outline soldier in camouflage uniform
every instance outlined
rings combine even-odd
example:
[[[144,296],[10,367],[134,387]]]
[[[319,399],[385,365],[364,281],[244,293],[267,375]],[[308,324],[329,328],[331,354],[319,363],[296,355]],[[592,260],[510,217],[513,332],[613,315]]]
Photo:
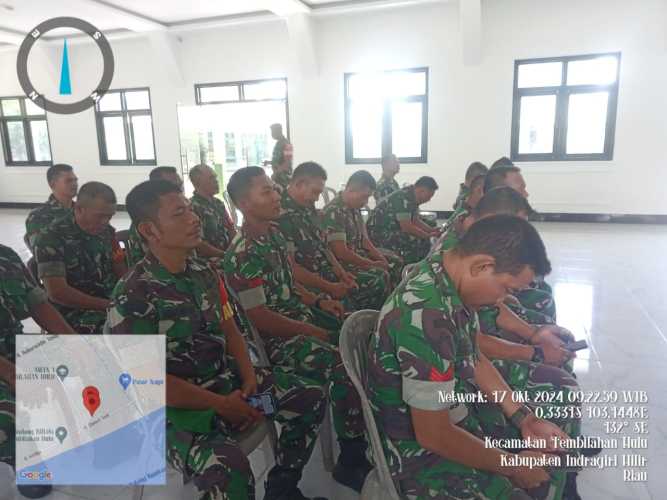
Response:
[[[107,185],[97,182],[90,182],[81,187],[73,216],[56,220],[35,238],[35,254],[39,277],[44,283],[51,301],[77,332],[84,334],[102,333],[110,296],[116,282],[127,270],[123,253],[115,238],[115,229],[108,224],[116,209],[116,199],[113,190]]]
[[[328,293],[337,299],[342,299],[347,310],[370,309],[378,309],[390,291],[386,272],[382,268],[355,269],[347,272],[328,248],[320,214],[313,206],[323,190],[327,172],[319,165],[313,162],[308,162],[298,166],[295,170],[289,188],[282,193],[282,212],[278,221],[279,228],[288,243],[288,251],[294,255],[295,269],[298,281],[309,287]]]
[[[364,426],[359,397],[347,376],[337,348],[340,323],[336,317],[343,311],[340,303],[316,296],[294,283],[286,242],[273,223],[280,213],[280,197],[274,190],[271,182],[260,167],[249,167],[236,171],[230,179],[227,190],[244,215],[244,224],[228,251],[224,261],[225,274],[228,284],[235,290],[244,309],[261,334],[271,363],[288,369],[299,375],[313,379],[328,387],[333,410],[334,423],[342,452],[333,473],[334,479],[360,492],[366,475],[371,467],[363,454],[367,446],[364,436]]]
[[[276,143],[273,150],[271,164],[273,171],[271,178],[277,185],[281,191],[286,190],[290,182],[292,174],[293,148],[283,133],[282,125],[278,123],[271,125],[271,134]]]
[[[167,412],[167,455],[171,464],[192,479],[199,499],[254,499],[254,480],[248,459],[239,448],[233,434],[258,422],[262,415],[245,401],[247,397],[256,393],[271,392],[276,402],[277,411],[274,417],[282,426],[275,465],[268,474],[265,499],[304,499],[297,485],[303,469],[311,454],[326,407],[326,398],[320,384],[279,369],[253,368],[245,343],[236,325],[223,280],[209,263],[190,254],[201,243],[201,230],[198,218],[181,192],[171,183],[161,180],[144,182],[131,191],[126,201],[131,218],[147,242],[150,251],[115,287],[109,314],[111,334],[167,334],[168,407]]]
[[[55,220],[72,214],[73,200],[77,193],[78,187],[78,180],[71,166],[66,164],[55,164],[47,169],[47,181],[51,190],[51,194],[45,204],[32,210],[29,214],[25,222],[26,228],[26,233],[24,239],[26,245],[34,255],[34,241],[38,233]]]
[[[466,171],[464,183],[460,184],[459,193],[453,206],[454,211],[465,208],[467,200],[472,190],[472,181],[479,176],[483,176],[488,172],[488,168],[483,163],[475,161],[469,165]]]
[[[363,269],[378,268],[387,270],[391,278],[391,290],[395,287],[401,279],[401,274],[403,267],[403,261],[399,256],[388,250],[376,248],[369,239],[360,209],[367,204],[368,198],[375,188],[376,184],[369,172],[361,170],[355,173],[349,178],[345,190],[338,194],[323,210],[322,214],[323,226],[329,246],[334,255],[347,269],[352,271],[353,266]]]
[[[550,266],[538,234],[527,222],[512,216],[493,216],[473,225],[453,251],[434,255],[418,264],[418,271],[396,289],[381,310],[377,331],[371,341],[368,375],[369,395],[392,477],[400,496],[408,498],[444,498],[508,499],[513,498],[562,499],[565,480],[565,472],[553,471],[549,474],[541,467],[530,468],[520,465],[502,466],[501,455],[508,455],[510,460],[518,458],[512,453],[484,446],[485,436],[496,438],[543,438],[550,444],[553,436],[568,437],[554,424],[536,418],[529,407],[511,402],[508,385],[479,350],[477,339],[479,324],[475,310],[485,303],[494,303],[502,298],[502,290],[527,284],[534,273],[547,274]],[[473,394],[481,390],[487,400],[472,402],[443,402],[439,394]],[[501,402],[493,396],[494,392],[507,395]],[[522,450],[520,457],[535,453]]]
[[[470,187],[464,202],[457,207],[449,218],[445,223],[443,227],[445,231],[450,227],[462,224],[466,217],[470,215],[483,195],[484,176],[482,175],[472,180],[470,184]]]
[[[378,181],[377,180],[376,188],[373,194],[376,204],[383,198],[400,189],[399,183],[395,180],[395,176],[400,172],[400,162],[394,154],[383,157],[381,162],[382,168],[382,175]]]
[[[367,224],[368,235],[375,246],[387,249],[396,253],[403,259],[405,264],[416,263],[426,256],[430,248],[430,238],[440,236],[440,230],[429,227],[419,218],[419,205],[427,202],[431,199],[438,187],[434,179],[430,177],[421,177],[415,184],[401,189],[382,199],[371,212]]]

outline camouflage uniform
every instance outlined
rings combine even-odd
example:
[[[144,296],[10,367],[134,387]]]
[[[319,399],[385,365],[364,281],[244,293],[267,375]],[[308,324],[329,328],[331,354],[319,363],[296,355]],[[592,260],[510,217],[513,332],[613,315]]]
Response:
[[[30,211],[25,223],[26,227],[26,233],[24,237],[25,244],[34,255],[34,241],[38,233],[48,227],[54,220],[73,214],[73,209],[64,207],[52,193],[43,205]]]
[[[0,301],[0,355],[14,364],[15,358],[15,335],[22,334],[23,330],[21,321],[31,316],[31,308],[47,301],[46,293],[35,284],[31,275],[18,256],[11,248],[0,245]],[[14,420],[15,411],[14,397],[6,383],[0,379],[0,461],[5,462],[13,466],[15,461]]]
[[[215,197],[209,199],[195,192],[191,199],[192,209],[200,218],[202,229],[202,236],[205,241],[219,249],[226,250],[237,231],[229,215],[223,202]]]
[[[469,196],[471,192],[470,187],[463,183],[461,183],[457,197],[453,206],[454,211],[457,211],[463,208],[466,208],[466,203]]]
[[[175,274],[171,273],[150,252],[117,285],[113,293],[113,302],[109,312],[109,323],[112,334],[167,334],[167,373],[224,396],[242,387],[242,382],[235,361],[226,354],[226,338],[220,324],[233,315],[222,280],[206,261],[195,258],[188,259],[185,272]],[[240,450],[229,425],[212,410],[190,410],[167,407],[167,455],[169,462],[188,477],[192,477],[200,499],[237,499],[254,498],[254,480],[248,459]],[[301,471],[310,457],[325,410],[325,396],[319,384],[283,371],[257,368],[258,392],[272,391],[279,409],[274,418],[282,425],[276,461],[278,466]]]
[[[280,191],[286,190],[291,180],[291,172],[283,171],[276,173],[275,171],[270,178],[280,187]]]
[[[334,423],[338,436],[342,439],[353,439],[363,435],[364,426],[359,397],[347,376],[337,348],[340,324],[332,317],[327,320],[326,313],[306,306],[295,292],[293,277],[286,249],[286,242],[278,230],[272,227],[266,235],[250,235],[244,228],[237,234],[224,259],[226,281],[235,291],[243,308],[247,310],[263,305],[271,310],[294,320],[317,325],[329,331],[330,342],[324,342],[314,338],[301,335],[287,338],[272,336],[264,336],[265,348],[272,364],[292,370],[298,375],[308,377],[328,387],[333,411]]]
[[[556,323],[556,308],[551,287],[545,282],[543,278],[537,278],[528,288],[519,291],[515,294],[522,306],[526,309],[540,313],[546,316],[552,323]]]
[[[137,263],[145,256],[146,248],[142,239],[137,230],[136,225],[132,224],[129,229],[129,234],[127,242],[127,247],[125,250],[125,256],[128,269],[133,267]]]
[[[395,290],[381,310],[377,331],[371,341],[368,377],[369,395],[392,477],[400,495],[409,498],[456,498],[509,499],[514,488],[507,477],[456,463],[421,447],[417,441],[411,418],[410,407],[434,411],[448,409],[450,421],[481,439],[487,436],[498,438],[520,438],[520,431],[509,423],[499,406],[492,403],[440,403],[437,392],[475,393],[479,390],[474,380],[474,368],[480,357],[476,337],[479,327],[476,313],[466,308],[442,265],[442,257],[438,254],[418,264],[419,271]],[[552,473],[550,481],[529,492],[533,499],[561,498],[565,478],[564,471]]]
[[[273,149],[272,156],[271,164],[273,168],[277,167],[283,164],[285,158],[284,155],[285,146],[289,145],[289,141],[284,137],[280,137],[276,142]]]
[[[282,211],[278,222],[280,230],[287,241],[288,250],[294,253],[296,262],[309,271],[319,275],[330,282],[339,282],[330,259],[332,254],[327,245],[325,233],[322,226],[321,216],[314,207],[305,207],[298,205],[285,189],[282,194]],[[348,310],[369,309],[378,309],[388,294],[388,284],[384,270],[376,268],[365,270],[355,268],[351,271],[359,287],[351,291],[343,301]]]
[[[362,214],[360,209],[352,209],[345,206],[341,194],[338,194],[330,203],[325,206],[322,213],[323,227],[326,232],[327,242],[342,241],[355,253],[365,258],[370,258],[370,253],[363,247],[364,236],[367,236]],[[389,264],[389,271],[392,285],[392,289],[400,282],[403,263],[400,257],[389,250],[378,248],[379,252],[386,258]],[[345,264],[346,268],[351,267]]]
[[[376,204],[380,201],[379,200],[387,196],[400,189],[398,182],[393,178],[391,179],[381,176],[376,185],[376,189],[373,194]]]
[[[403,258],[405,264],[417,263],[426,256],[430,248],[430,238],[424,239],[402,232],[400,228],[400,221],[414,220],[419,217],[419,210],[415,195],[414,186],[407,186],[380,200],[369,216],[367,223],[369,237],[375,245],[393,251]]]
[[[65,217],[56,221],[36,237],[34,250],[40,279],[51,277],[63,277],[71,287],[92,296],[105,299],[109,298],[117,279],[113,269],[114,258],[121,250],[115,238],[115,229],[109,225],[101,235],[89,234],[80,228],[73,217]],[[105,311],[76,309],[58,304],[54,304],[66,320],[78,333],[85,334],[101,333],[106,316]]]

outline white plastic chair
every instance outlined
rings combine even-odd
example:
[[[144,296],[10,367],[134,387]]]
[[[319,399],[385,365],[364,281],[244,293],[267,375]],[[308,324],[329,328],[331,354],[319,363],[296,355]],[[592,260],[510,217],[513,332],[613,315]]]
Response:
[[[372,310],[361,310],[355,312],[346,319],[343,325],[340,336],[340,351],[343,363],[352,382],[360,396],[363,414],[372,450],[375,467],[367,476],[361,493],[361,500],[384,500],[388,498],[395,500],[400,500],[390,474],[373,414],[366,392],[366,388],[368,353],[368,346],[370,338],[375,329],[379,312]]]

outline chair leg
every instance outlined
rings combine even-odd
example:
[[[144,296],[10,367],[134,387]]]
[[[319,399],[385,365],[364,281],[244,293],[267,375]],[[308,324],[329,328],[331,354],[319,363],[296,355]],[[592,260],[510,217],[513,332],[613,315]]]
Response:
[[[321,425],[320,432],[320,440],[323,463],[324,467],[327,472],[332,472],[334,468],[334,447],[332,426],[331,417],[331,411],[329,407],[327,407],[324,418]]]
[[[144,486],[134,486],[133,489],[132,496],[132,500],[141,500],[143,496],[144,490]]]

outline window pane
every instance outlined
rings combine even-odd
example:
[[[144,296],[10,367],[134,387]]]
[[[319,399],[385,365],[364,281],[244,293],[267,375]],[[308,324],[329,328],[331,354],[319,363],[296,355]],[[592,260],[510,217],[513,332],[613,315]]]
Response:
[[[556,95],[542,95],[540,96],[526,96],[521,98],[520,106],[519,143],[519,154],[553,153],[555,115],[556,107]]]
[[[99,111],[121,111],[121,106],[120,93],[115,92],[105,94],[99,101]]]
[[[51,157],[47,124],[46,120],[32,120],[30,123],[31,136],[33,144],[35,159],[37,161],[51,161]]]
[[[348,97],[352,99],[366,100],[371,99],[377,99],[383,97],[381,89],[382,87],[382,78],[380,74],[374,73],[370,73],[368,74],[361,74],[351,75],[348,79]]]
[[[518,88],[557,86],[561,85],[562,81],[562,62],[549,62],[547,63],[521,64],[518,71]]]
[[[136,160],[151,160],[155,159],[152,126],[152,120],[151,116],[146,115],[144,116],[135,116],[131,117]]]
[[[604,148],[609,92],[592,93],[573,94],[569,96],[568,117],[567,142],[566,150],[567,154],[585,154],[604,153]]]
[[[250,84],[244,84],[244,98],[247,100],[274,99],[286,99],[286,82],[283,80],[275,80],[273,81],[269,81]]]
[[[421,157],[422,149],[422,102],[396,102],[392,104],[392,153],[400,157]]]
[[[380,158],[382,150],[381,139],[382,141],[382,129],[383,105],[382,101],[372,100],[370,101],[353,101],[350,107],[350,123],[352,139],[353,156],[357,159],[366,158]]]
[[[199,88],[200,99],[201,103],[227,101],[237,101],[240,99],[239,94],[239,87],[236,85],[230,85],[228,86],[202,87]]]
[[[385,74],[384,80],[382,88],[385,89],[385,95],[395,97],[415,95],[422,95],[426,94],[426,73],[421,71],[417,72],[395,72]]]
[[[20,109],[20,104],[19,99],[4,99],[1,101],[2,105],[3,116],[18,116],[21,114]]]
[[[26,98],[25,101],[26,114],[29,115],[44,115],[46,111],[34,103],[31,99]]]
[[[126,109],[130,110],[144,110],[150,109],[149,93],[146,89],[142,91],[137,91],[125,92]]]
[[[617,77],[617,67],[618,61],[616,57],[609,56],[609,57],[571,61],[568,64],[567,85],[596,84],[610,84],[615,82]]]
[[[104,133],[104,138],[106,146],[108,160],[127,160],[127,156],[123,122],[123,117],[113,117],[106,117],[103,119]]]
[[[28,161],[28,156],[23,124],[23,121],[10,121],[6,123],[8,132],[9,145],[12,161]]]

